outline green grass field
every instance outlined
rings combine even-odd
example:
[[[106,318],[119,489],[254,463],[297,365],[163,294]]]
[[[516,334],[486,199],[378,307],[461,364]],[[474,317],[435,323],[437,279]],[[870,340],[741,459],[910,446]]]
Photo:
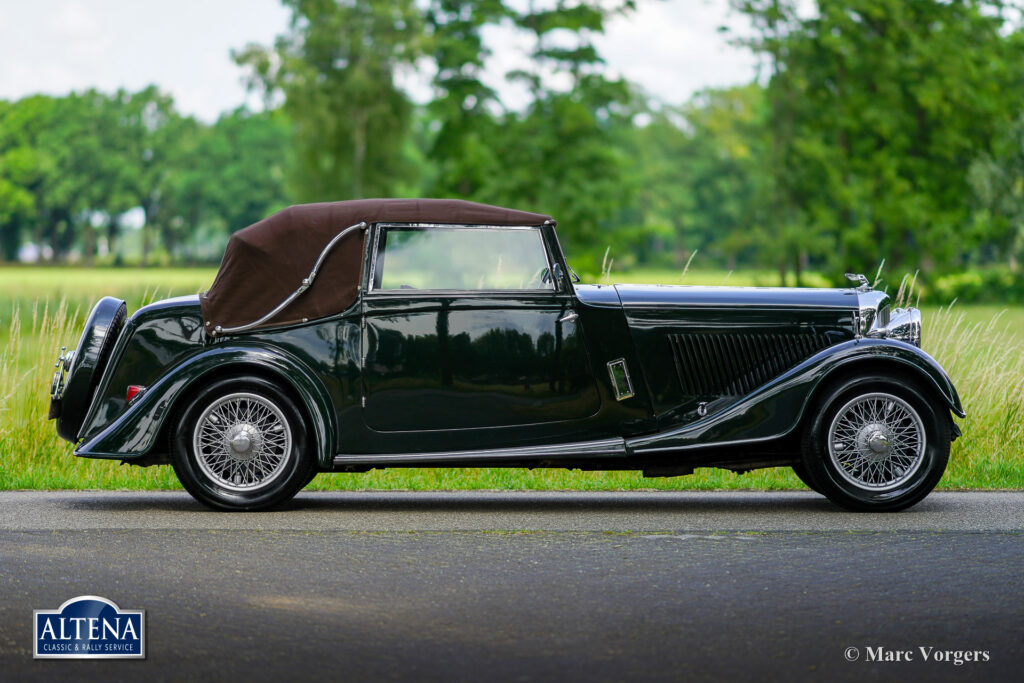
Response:
[[[127,299],[131,311],[154,299],[197,292],[212,283],[214,269],[100,269],[0,267],[0,489],[59,488],[168,489],[180,488],[169,467],[141,468],[71,457],[71,445],[57,438],[52,423],[46,421],[47,393],[56,354],[61,345],[73,346],[93,302],[105,294]],[[924,347],[948,370],[960,392],[969,416],[960,422],[964,437],[955,442],[949,468],[939,488],[1024,488],[1024,308],[955,305],[950,308],[924,306]],[[396,469],[357,474],[321,474],[310,487],[316,489],[719,489],[731,488],[786,489],[803,487],[789,469],[777,468],[740,475],[703,468],[692,476],[667,479],[645,479],[633,472],[575,472],[560,470],[485,469]],[[722,271],[691,269],[682,277],[679,271],[649,270],[613,274],[611,281],[680,284],[777,285],[775,274],[767,271]],[[811,275],[806,284],[821,286],[826,282]],[[602,281],[592,275],[583,281]]]

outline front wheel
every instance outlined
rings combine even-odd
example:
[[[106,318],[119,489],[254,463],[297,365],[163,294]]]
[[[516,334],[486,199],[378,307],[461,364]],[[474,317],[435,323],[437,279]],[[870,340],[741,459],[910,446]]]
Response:
[[[172,434],[172,465],[183,486],[196,499],[210,507],[221,510],[262,510],[288,501],[308,482],[315,470],[315,462],[308,448],[305,426],[296,403],[275,384],[262,378],[225,378],[197,392],[180,413]]]
[[[931,393],[913,383],[882,376],[865,376],[846,380],[832,387],[819,404],[826,407],[809,424],[804,434],[802,458],[802,467],[817,490],[839,506],[855,511],[898,511],[914,505],[931,492],[943,475],[948,461],[951,440],[949,416],[944,405],[933,400]]]

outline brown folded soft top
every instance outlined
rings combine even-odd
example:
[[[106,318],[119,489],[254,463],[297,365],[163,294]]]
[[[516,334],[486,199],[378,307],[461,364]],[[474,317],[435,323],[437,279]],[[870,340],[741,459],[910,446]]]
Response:
[[[365,199],[292,206],[235,233],[230,238],[214,283],[200,298],[205,325],[210,332],[249,324],[268,314],[298,289],[329,242],[350,226],[361,223],[426,223],[472,225],[542,225],[550,216],[458,200],[440,199]],[[365,230],[353,230],[339,240],[327,255],[310,287],[271,319],[264,321],[259,327],[285,324],[324,317],[344,311],[355,302],[362,273]]]

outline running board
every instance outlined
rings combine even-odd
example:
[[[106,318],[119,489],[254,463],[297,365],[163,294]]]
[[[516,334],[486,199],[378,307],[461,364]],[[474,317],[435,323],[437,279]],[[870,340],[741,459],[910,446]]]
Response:
[[[514,448],[391,454],[339,454],[335,456],[333,462],[335,466],[400,464],[405,465],[416,462],[445,463],[473,462],[509,460],[539,460],[547,458],[569,458],[582,456],[593,457],[620,457],[626,455],[625,442],[623,438]]]

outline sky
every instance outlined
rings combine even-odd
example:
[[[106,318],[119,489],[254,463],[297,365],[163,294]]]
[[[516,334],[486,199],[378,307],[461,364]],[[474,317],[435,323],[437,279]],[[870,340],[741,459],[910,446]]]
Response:
[[[180,111],[213,122],[219,114],[245,103],[258,109],[260,98],[246,93],[241,70],[231,61],[230,50],[252,42],[268,44],[287,26],[288,13],[277,0],[177,0],[168,3],[151,0],[0,0],[0,98],[14,99],[33,93],[61,94],[93,87],[109,92],[121,87],[135,91],[153,82],[173,95]],[[727,0],[639,0],[640,9],[628,15],[613,18],[595,42],[613,74],[625,76],[657,99],[680,104],[699,88],[747,83],[755,77],[756,61],[748,51],[731,45],[717,27],[726,25],[741,33],[747,25],[729,9]],[[526,46],[505,29],[495,27],[485,36],[494,53],[486,80],[498,90],[507,106],[515,107],[522,94],[505,84],[502,74],[524,61]],[[422,100],[429,96],[424,73],[409,73],[401,80],[414,99]]]

